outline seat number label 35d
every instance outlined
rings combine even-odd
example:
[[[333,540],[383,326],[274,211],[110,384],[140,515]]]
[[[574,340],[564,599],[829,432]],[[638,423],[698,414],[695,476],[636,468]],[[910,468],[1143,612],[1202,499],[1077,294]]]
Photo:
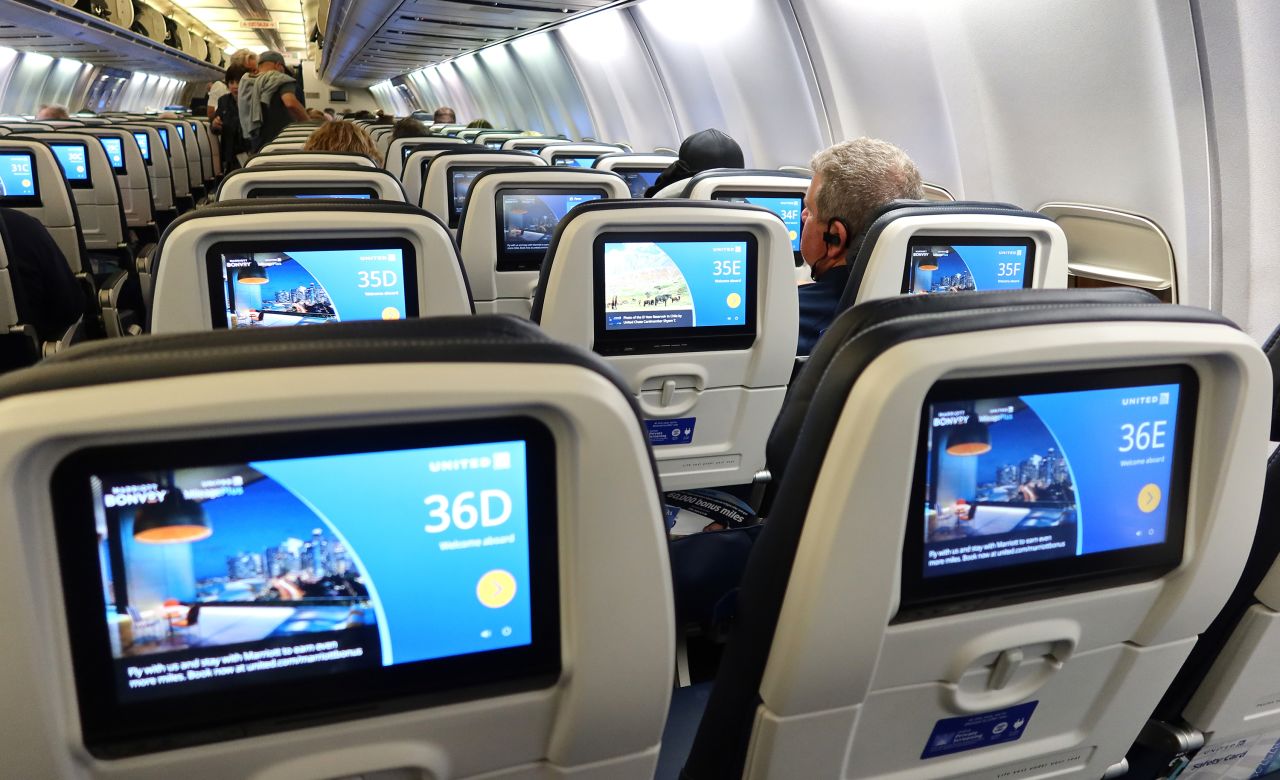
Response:
[[[1031,701],[1014,707],[972,715],[945,719],[937,721],[920,758],[928,759],[1019,740],[1025,732],[1038,701]]]

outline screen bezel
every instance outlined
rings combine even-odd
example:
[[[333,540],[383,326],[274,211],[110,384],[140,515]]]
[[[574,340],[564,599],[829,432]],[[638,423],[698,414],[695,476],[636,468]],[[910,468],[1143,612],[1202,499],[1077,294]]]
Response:
[[[355,196],[366,196],[371,200],[380,198],[378,192],[371,187],[345,186],[296,186],[292,187],[278,186],[259,186],[251,187],[246,194],[246,198],[250,199],[271,198],[296,198],[300,196],[307,196],[330,195],[336,198]]]
[[[758,337],[757,327],[759,243],[755,234],[749,231],[677,231],[663,232],[618,230],[599,234],[593,243],[593,349],[600,355],[654,354],[675,352],[734,351],[750,349]],[[605,326],[605,245],[611,243],[717,242],[747,242],[746,323],[739,325],[609,331]]]
[[[152,146],[150,134],[144,131],[131,131],[134,137],[136,145],[138,144],[140,153],[146,165],[150,166],[153,165],[152,154]],[[146,138],[147,142],[144,148],[140,140],[139,136]]]
[[[124,139],[114,136],[97,136],[107,156],[109,166],[115,175],[122,175],[127,174],[127,160],[124,143]],[[107,147],[108,142],[113,142],[120,145],[120,158],[122,164],[118,167],[113,164],[110,150]]]
[[[0,198],[0,206],[18,208],[38,207],[43,205],[41,194],[40,178],[38,174],[35,154],[30,150],[25,148],[9,149],[3,149],[3,139],[0,137],[0,156],[22,155],[28,158],[31,169],[33,195],[5,195]]]
[[[917,420],[915,464],[901,561],[900,604],[895,621],[902,622],[1154,579],[1178,567],[1183,560],[1192,445],[1194,441],[1199,393],[1199,377],[1189,365],[1164,365],[1145,367],[943,381],[936,383],[924,398]],[[1161,543],[991,568],[978,571],[928,577],[923,576],[926,481],[931,405],[939,402],[1160,385],[1180,384],[1167,503],[1165,542]]]
[[[375,427],[355,427],[204,439],[175,446],[171,441],[83,448],[70,454],[54,469],[51,482],[59,563],[83,741],[91,755],[114,758],[376,716],[430,706],[547,687],[556,683],[561,673],[556,442],[548,426],[530,416]],[[127,704],[119,702],[102,585],[90,474],[179,469],[280,459],[505,441],[525,440],[529,520],[530,600],[532,643],[523,646],[257,685],[237,685],[224,690]],[[254,697],[256,717],[245,719],[244,696]],[[310,680],[325,680],[326,686],[305,685]],[[297,713],[311,711],[314,715],[300,719]]]
[[[712,195],[712,200],[730,203],[732,198],[741,198],[745,199],[756,198],[780,198],[799,197],[802,213],[806,205],[807,190],[778,190],[774,191],[758,190],[718,190]],[[803,229],[803,218],[797,232],[796,247],[793,251],[793,260],[798,268],[803,264],[802,252],[799,247],[799,243]],[[748,203],[744,205],[759,205]]]
[[[539,271],[548,250],[541,252],[508,252],[506,248],[504,196],[575,195],[596,195],[600,200],[609,198],[609,193],[601,187],[583,187],[570,184],[561,184],[536,187],[499,187],[496,191],[494,197],[496,237],[496,269],[497,273]]]
[[[462,172],[476,174],[472,178],[472,184],[479,175],[492,168],[501,166],[486,165],[482,166],[460,164],[448,166],[446,170],[447,189],[448,223],[450,229],[456,229],[460,223],[462,213],[466,207],[465,199],[460,208],[456,207],[455,187],[456,183],[455,174]],[[470,188],[466,194],[470,197]]]
[[[999,246],[1018,246],[1027,249],[1024,264],[1023,282],[1021,287],[1007,289],[1031,289],[1034,285],[1034,276],[1036,268],[1036,242],[1032,237],[1022,236],[993,237],[989,236],[935,236],[920,234],[912,236],[908,239],[901,291],[903,295],[913,294],[914,266],[912,255],[914,249],[924,245]],[[985,293],[1005,288],[993,288],[993,290],[977,290]],[[941,293],[917,293],[924,295]]]
[[[93,189],[92,173],[89,158],[88,143],[79,141],[48,141],[47,143],[54,155],[65,180],[72,189]],[[75,179],[71,177],[58,156],[57,147],[78,147],[83,151],[85,171],[84,178],[80,179]]]
[[[286,239],[275,239],[260,241],[223,241],[214,243],[206,252],[205,261],[211,322],[215,330],[231,329],[227,319],[227,302],[223,279],[222,255],[229,253],[249,253],[340,250],[364,250],[373,251],[393,249],[402,251],[405,295],[406,318],[420,317],[418,290],[418,272],[416,252],[412,243],[407,239],[396,237],[372,237],[367,239],[317,239],[294,241]],[[347,322],[361,320],[341,320]]]

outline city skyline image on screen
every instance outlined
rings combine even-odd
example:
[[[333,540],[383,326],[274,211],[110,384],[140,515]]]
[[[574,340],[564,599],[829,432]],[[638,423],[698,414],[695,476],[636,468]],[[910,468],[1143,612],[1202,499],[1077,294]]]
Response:
[[[373,250],[346,249],[256,253],[229,253],[221,256],[222,282],[225,291],[227,327],[270,327],[364,320],[391,320],[407,317],[406,304],[404,258],[401,250],[392,248]]]
[[[1170,487],[1179,386],[1174,384],[936,402],[929,406],[924,519],[924,577],[937,576],[1163,543],[1166,537]]]
[[[1018,289],[1026,286],[1030,267],[1028,247],[1024,245],[966,244],[918,244],[913,242],[909,249],[911,279],[909,292],[913,294],[937,294],[981,290]]]
[[[271,460],[165,471],[106,473],[92,477],[100,528],[99,557],[117,686],[123,701],[134,701],[223,687],[397,665],[531,644],[526,442],[514,441]],[[441,466],[465,461],[478,466],[463,472]],[[468,506],[454,518],[454,504]]]

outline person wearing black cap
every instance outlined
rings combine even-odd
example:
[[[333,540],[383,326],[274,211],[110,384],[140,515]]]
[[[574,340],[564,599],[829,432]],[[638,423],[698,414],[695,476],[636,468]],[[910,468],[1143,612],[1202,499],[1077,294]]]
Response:
[[[689,178],[703,171],[722,168],[743,169],[744,157],[740,146],[728,135],[718,129],[707,129],[687,137],[680,146],[678,159],[659,175],[654,184],[645,193],[645,198],[651,198],[667,186]]]
[[[259,54],[257,75],[253,79],[243,78],[240,89],[239,105],[242,127],[252,142],[254,152],[271,142],[291,121],[308,122],[310,117],[295,91],[296,80],[287,73],[283,56],[279,52],[269,51]]]

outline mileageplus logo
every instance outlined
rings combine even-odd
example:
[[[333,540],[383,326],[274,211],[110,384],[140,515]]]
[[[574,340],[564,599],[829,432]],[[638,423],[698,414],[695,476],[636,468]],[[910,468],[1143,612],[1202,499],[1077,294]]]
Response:
[[[430,461],[427,466],[432,473],[489,469],[496,470],[506,470],[511,468],[510,452],[498,451],[489,456]]]

